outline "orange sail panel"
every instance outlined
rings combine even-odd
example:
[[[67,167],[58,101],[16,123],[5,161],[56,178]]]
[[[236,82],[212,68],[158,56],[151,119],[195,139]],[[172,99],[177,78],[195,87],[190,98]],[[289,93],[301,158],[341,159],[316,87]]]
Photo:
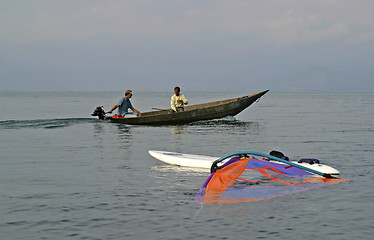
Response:
[[[208,203],[212,201],[221,195],[227,188],[231,187],[233,183],[237,180],[238,177],[242,175],[243,171],[244,171],[248,161],[248,159],[244,159],[243,161],[238,161],[229,165],[221,170],[216,172],[212,177],[210,181],[210,184],[207,186],[206,191],[204,198],[204,203]]]

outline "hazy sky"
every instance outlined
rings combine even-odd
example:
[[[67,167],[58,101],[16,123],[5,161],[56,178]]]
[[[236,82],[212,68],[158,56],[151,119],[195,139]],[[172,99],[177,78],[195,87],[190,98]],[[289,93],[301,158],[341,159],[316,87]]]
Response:
[[[129,88],[135,91],[171,91],[176,84],[186,91],[241,91],[250,92],[267,89],[278,91],[374,91],[374,0],[181,0],[0,0],[0,91],[93,90],[123,90]]]

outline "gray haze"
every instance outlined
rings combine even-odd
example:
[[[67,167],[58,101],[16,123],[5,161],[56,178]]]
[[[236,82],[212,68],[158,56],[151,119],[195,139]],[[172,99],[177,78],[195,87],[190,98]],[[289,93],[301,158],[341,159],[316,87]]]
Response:
[[[136,0],[80,1],[64,0],[0,0],[0,91],[114,91],[130,88],[135,91],[171,91],[177,84],[185,91],[249,91],[269,89],[276,91],[374,91],[374,0],[304,0],[296,0]]]

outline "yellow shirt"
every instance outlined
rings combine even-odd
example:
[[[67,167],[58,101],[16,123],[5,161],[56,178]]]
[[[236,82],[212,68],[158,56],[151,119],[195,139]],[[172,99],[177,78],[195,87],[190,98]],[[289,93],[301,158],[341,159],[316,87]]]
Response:
[[[187,99],[183,94],[179,94],[179,96],[177,96],[174,94],[171,98],[171,107],[175,112],[177,107],[183,107],[183,106],[188,104],[188,100]],[[182,100],[182,102],[178,102],[178,100]]]

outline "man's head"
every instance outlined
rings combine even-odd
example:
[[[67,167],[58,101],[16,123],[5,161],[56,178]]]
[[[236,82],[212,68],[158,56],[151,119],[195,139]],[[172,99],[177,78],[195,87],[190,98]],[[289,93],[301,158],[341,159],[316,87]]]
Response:
[[[126,90],[125,93],[125,97],[126,97],[130,98],[133,94],[134,93],[130,90]]]
[[[180,88],[179,87],[175,87],[174,90],[175,93],[177,97],[178,96],[180,92]]]

